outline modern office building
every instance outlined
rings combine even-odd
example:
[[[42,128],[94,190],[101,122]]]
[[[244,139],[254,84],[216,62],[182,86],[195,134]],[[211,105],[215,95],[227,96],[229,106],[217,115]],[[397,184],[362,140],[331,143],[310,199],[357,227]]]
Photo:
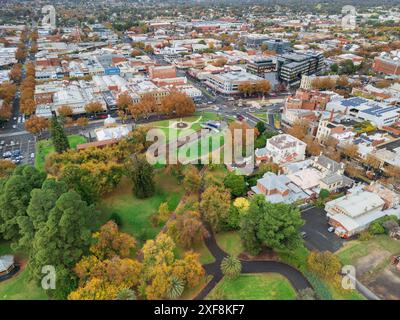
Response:
[[[267,56],[265,57],[258,57],[251,60],[247,63],[246,67],[246,71],[249,73],[256,75],[260,77],[265,78],[265,77],[267,73],[276,72],[277,65],[276,61],[276,57],[271,56]]]
[[[276,52],[278,54],[282,54],[286,52],[291,50],[291,43],[288,41],[280,39],[269,39],[265,41],[262,44],[266,45],[268,50]]]
[[[240,71],[238,72],[230,72],[219,74],[210,74],[205,82],[207,86],[214,90],[223,94],[232,95],[230,94],[235,94],[239,93],[239,88],[240,84],[247,82],[253,83],[253,84],[265,80],[258,76],[246,72]]]
[[[300,84],[301,79],[303,75],[308,75],[317,74],[324,69],[324,57],[322,53],[314,52],[308,53],[289,53],[283,54],[278,56],[277,65],[279,79],[290,86],[294,86]]]

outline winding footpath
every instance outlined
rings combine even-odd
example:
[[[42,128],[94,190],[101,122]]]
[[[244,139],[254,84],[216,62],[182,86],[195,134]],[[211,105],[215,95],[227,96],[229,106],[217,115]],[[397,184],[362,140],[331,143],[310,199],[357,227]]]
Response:
[[[295,289],[298,291],[312,286],[301,272],[287,264],[276,261],[245,261],[241,260],[242,264],[242,273],[260,273],[269,272],[278,273],[287,278]],[[210,231],[210,236],[204,240],[208,249],[215,258],[215,262],[204,265],[206,273],[213,276],[211,280],[194,299],[196,300],[203,300],[222,279],[223,275],[220,269],[220,265],[224,257],[229,255],[221,249],[216,242],[214,234]]]

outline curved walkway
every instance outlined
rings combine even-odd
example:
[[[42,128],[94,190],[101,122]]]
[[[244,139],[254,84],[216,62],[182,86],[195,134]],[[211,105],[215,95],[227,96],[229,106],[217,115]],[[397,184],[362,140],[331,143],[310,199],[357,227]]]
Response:
[[[304,289],[311,286],[305,276],[298,270],[284,263],[276,261],[242,261],[242,273],[256,273],[271,272],[278,273],[286,277],[297,291]],[[213,276],[212,280],[209,282],[195,298],[195,300],[203,300],[222,279],[223,275],[220,269],[221,260],[225,257],[229,255],[221,249],[216,242],[214,234],[210,230],[210,236],[204,240],[208,249],[215,258],[215,262],[204,265],[206,273]]]

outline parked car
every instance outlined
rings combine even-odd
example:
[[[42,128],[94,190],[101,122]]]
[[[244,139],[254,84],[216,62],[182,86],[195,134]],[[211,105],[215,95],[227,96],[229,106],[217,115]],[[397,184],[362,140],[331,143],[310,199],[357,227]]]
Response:
[[[8,152],[3,153],[3,158],[7,158],[12,156],[12,153],[10,151],[6,151]]]
[[[331,233],[335,231],[335,228],[331,226],[331,227],[328,228],[328,232],[330,232]]]
[[[303,232],[300,233],[300,234],[303,239],[307,237],[307,233],[303,231]]]

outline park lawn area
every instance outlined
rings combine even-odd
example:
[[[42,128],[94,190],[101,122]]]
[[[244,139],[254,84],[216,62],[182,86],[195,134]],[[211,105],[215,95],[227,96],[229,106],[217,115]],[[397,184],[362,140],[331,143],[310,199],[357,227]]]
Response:
[[[238,278],[231,280],[224,277],[211,292],[210,295],[215,290],[222,290],[227,300],[295,300],[297,295],[295,290],[287,279],[280,274],[270,273],[264,273],[260,274],[241,274]]]
[[[206,121],[213,120],[218,120],[219,118],[217,114],[211,112],[207,112],[201,111],[202,112],[197,112],[192,116],[157,121],[146,124],[148,126],[156,127],[164,133],[166,138],[166,142],[168,142],[170,138],[170,135],[175,134],[179,137],[180,136],[184,136],[190,134],[193,130],[196,131],[201,129],[201,123]],[[182,129],[173,128],[169,128],[172,124],[181,120],[185,122],[192,123],[190,126]]]
[[[99,220],[100,226],[108,221],[110,217],[113,213],[118,215],[121,220],[121,230],[134,236],[139,241],[143,243],[145,240],[152,239],[158,234],[162,227],[161,225],[153,225],[151,219],[152,215],[158,212],[158,209],[161,203],[167,202],[171,211],[176,208],[184,192],[182,185],[179,185],[177,179],[171,175],[168,175],[161,171],[155,171],[155,177],[156,193],[152,197],[145,199],[138,199],[133,195],[131,182],[127,179],[123,179],[118,187],[99,204],[99,209],[102,213]]]
[[[386,235],[376,235],[371,239],[366,241],[354,240],[345,243],[343,247],[336,253],[343,265],[355,264],[358,259],[366,256],[370,253],[376,250],[383,250],[391,252],[393,254],[400,254],[400,247],[399,242],[393,239]]]
[[[244,251],[244,249],[239,233],[236,231],[229,231],[225,232],[220,232],[215,235],[218,246],[223,250],[229,254],[233,256],[237,256]]]
[[[191,142],[179,148],[178,149],[178,153],[179,159],[186,158],[187,162],[191,162],[196,160],[200,160],[203,156],[204,157],[220,148],[224,145],[224,137],[225,133],[221,132],[215,133],[214,132],[202,138]],[[222,149],[221,152],[223,154]]]
[[[55,151],[55,150],[50,138],[45,140],[41,140],[36,143],[35,165],[36,168],[40,170],[44,171],[44,169],[45,157],[50,153]],[[85,137],[78,135],[71,135],[67,137],[71,148],[75,149],[78,144],[86,143],[87,141]]]
[[[0,300],[49,300],[43,289],[38,286],[34,281],[29,281],[29,274],[26,268],[6,281],[0,282]]]

